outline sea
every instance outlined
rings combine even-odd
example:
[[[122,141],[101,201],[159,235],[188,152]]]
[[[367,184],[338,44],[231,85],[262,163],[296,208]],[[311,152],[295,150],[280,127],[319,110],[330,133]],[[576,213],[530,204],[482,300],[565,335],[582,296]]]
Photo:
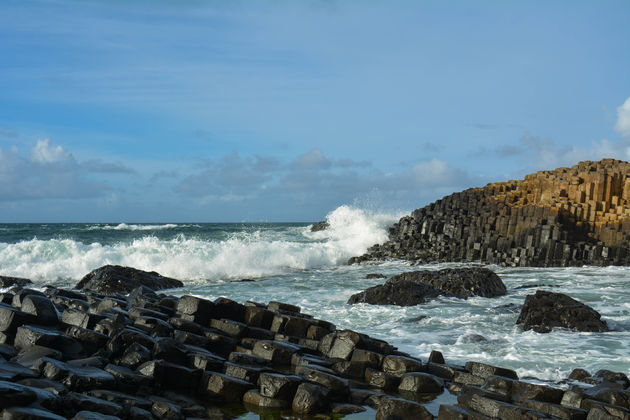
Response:
[[[333,322],[341,329],[352,329],[387,341],[408,353],[426,359],[432,350],[440,350],[448,363],[461,364],[473,360],[514,369],[520,376],[548,382],[562,382],[574,368],[583,368],[593,373],[601,369],[630,373],[630,267],[512,268],[488,266],[500,276],[509,291],[506,296],[494,298],[473,297],[466,300],[448,297],[439,298],[429,303],[411,307],[382,306],[365,304],[350,305],[346,303],[350,296],[369,287],[383,283],[386,279],[366,279],[366,274],[379,273],[388,277],[403,272],[423,269],[436,270],[466,264],[439,264],[417,265],[401,261],[389,261],[365,265],[346,265],[350,257],[363,254],[372,245],[387,240],[387,230],[401,215],[341,205],[328,214],[329,229],[311,233],[311,223],[160,223],[0,224],[0,275],[30,278],[38,288],[48,285],[70,288],[91,270],[107,264],[129,266],[182,280],[186,286],[165,292],[177,296],[191,294],[211,299],[224,296],[242,303],[248,300],[265,303],[275,300],[300,306],[303,312]],[[555,329],[546,335],[523,330],[516,323],[524,298],[538,289],[564,293],[596,309],[612,330],[608,333],[589,333]]]

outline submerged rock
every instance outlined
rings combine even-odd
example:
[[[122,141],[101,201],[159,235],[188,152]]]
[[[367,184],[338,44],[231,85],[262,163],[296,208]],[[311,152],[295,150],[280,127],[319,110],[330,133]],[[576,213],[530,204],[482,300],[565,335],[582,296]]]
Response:
[[[402,306],[410,306],[424,303],[440,295],[446,295],[464,298],[472,296],[492,297],[504,295],[507,290],[500,278],[491,270],[484,268],[465,268],[461,269],[445,269],[437,271],[430,271],[426,270],[403,273],[391,278],[383,285],[372,287],[350,297],[348,304],[362,303],[395,305]]]
[[[163,276],[155,272],[148,272],[129,267],[113,265],[107,265],[94,270],[81,279],[75,286],[76,289],[84,290],[87,289],[102,293],[129,293],[138,287],[145,286],[155,290],[159,290],[180,287],[184,286],[182,282],[178,280]]]
[[[553,327],[561,327],[579,331],[594,332],[602,332],[609,331],[606,322],[601,320],[601,315],[592,308],[566,295],[547,291],[537,290],[536,294],[527,296],[516,324],[523,324],[523,330],[533,330],[540,333],[549,333]]]

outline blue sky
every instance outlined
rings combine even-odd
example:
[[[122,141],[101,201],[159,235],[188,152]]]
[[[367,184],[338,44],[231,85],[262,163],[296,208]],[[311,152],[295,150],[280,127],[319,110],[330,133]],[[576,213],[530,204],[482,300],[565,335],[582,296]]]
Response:
[[[517,179],[530,172],[610,157],[630,161],[630,1],[487,1],[272,1],[4,1],[0,3],[0,222],[47,221],[317,221],[342,203],[380,210],[413,210],[452,192],[498,180]]]

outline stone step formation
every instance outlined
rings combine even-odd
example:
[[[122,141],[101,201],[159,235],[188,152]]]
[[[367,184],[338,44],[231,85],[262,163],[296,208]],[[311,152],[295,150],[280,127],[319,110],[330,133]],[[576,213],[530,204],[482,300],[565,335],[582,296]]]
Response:
[[[0,416],[4,419],[191,419],[195,418],[232,419],[252,410],[263,418],[336,418],[371,408],[376,419],[483,419],[488,418],[571,419],[630,418],[630,382],[625,374],[602,370],[592,375],[581,369],[573,371],[569,388],[524,381],[513,370],[471,361],[463,365],[448,364],[437,350],[424,360],[401,352],[387,342],[350,330],[338,330],[333,324],[303,313],[299,307],[279,302],[241,304],[223,297],[213,301],[194,296],[171,296],[140,286],[128,293],[103,293],[46,287],[43,292],[31,289],[9,277],[3,280],[16,285],[0,295]],[[437,397],[441,403],[430,408],[430,401]]]
[[[630,163],[611,159],[604,159],[598,162],[584,161],[572,167],[534,173],[526,176],[524,180],[492,183],[480,188],[473,188],[447,196],[402,218],[391,228],[388,242],[372,246],[365,255],[350,258],[349,263],[396,258],[424,263],[433,262],[478,262],[511,266],[630,265]]]

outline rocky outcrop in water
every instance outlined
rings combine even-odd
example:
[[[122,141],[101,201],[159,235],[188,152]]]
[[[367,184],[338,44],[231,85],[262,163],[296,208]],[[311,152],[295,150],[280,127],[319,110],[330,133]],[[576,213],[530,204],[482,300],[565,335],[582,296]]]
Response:
[[[628,379],[623,373],[601,371],[593,376],[582,370],[574,378],[597,386],[589,389],[576,384],[567,390],[521,381],[513,370],[475,362],[463,366],[448,364],[440,352],[433,352],[427,361],[398,351],[388,343],[351,330],[339,330],[332,324],[303,313],[298,306],[278,302],[241,304],[223,297],[212,301],[193,296],[161,295],[143,286],[127,294],[45,288],[43,292],[17,286],[2,295],[0,306],[0,416],[4,419],[133,419],[236,418],[250,410],[274,418],[302,418],[319,413],[327,417],[374,409],[376,418],[428,419],[494,418],[601,418],[628,416]],[[442,404],[438,411],[426,404],[440,393]]]
[[[326,230],[330,226],[328,222],[326,221],[321,221],[312,225],[310,229],[311,232],[314,232]]]
[[[606,322],[601,320],[601,315],[592,308],[566,295],[547,291],[537,290],[535,294],[526,297],[518,319],[516,324],[522,324],[524,330],[533,330],[537,332],[544,333],[550,332],[553,327],[560,327],[579,331],[594,332],[602,332],[609,331]]]
[[[492,297],[505,295],[507,291],[505,286],[499,277],[491,270],[484,268],[464,268],[462,269],[445,269],[437,271],[423,270],[403,273],[392,277],[382,285],[371,287],[350,297],[348,304],[364,303],[406,306],[411,306],[424,303],[431,299],[441,295],[455,296],[461,298],[466,298],[472,296]]]
[[[389,240],[383,244],[373,246],[364,256],[350,258],[349,263],[394,258],[423,262],[471,261],[512,266],[630,265],[630,163],[611,159],[605,159],[599,162],[585,161],[572,167],[534,173],[526,176],[524,180],[492,183],[482,188],[469,189],[443,198],[402,218],[390,230]]]
[[[181,281],[163,276],[155,272],[148,272],[129,267],[113,265],[107,265],[92,271],[82,278],[75,286],[76,289],[83,290],[91,290],[102,293],[128,293],[140,286],[145,286],[154,290],[158,290],[181,287],[184,285]]]

